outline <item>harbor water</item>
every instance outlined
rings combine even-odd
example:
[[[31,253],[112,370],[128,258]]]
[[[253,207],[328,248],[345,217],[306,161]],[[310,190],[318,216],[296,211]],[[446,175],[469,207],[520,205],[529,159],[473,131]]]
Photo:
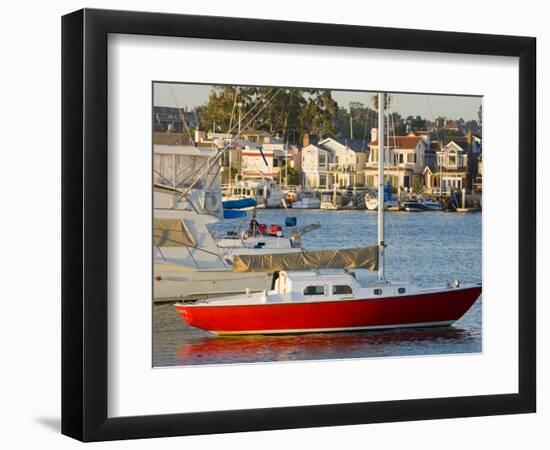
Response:
[[[481,296],[468,312],[451,327],[402,329],[374,331],[260,336],[217,337],[201,330],[187,326],[180,318],[172,304],[157,304],[153,306],[153,366],[158,367],[166,366],[332,359],[469,353],[482,352],[482,301]],[[385,215],[386,263],[386,278],[393,281],[408,281],[421,286],[441,286],[456,279],[463,283],[481,283],[482,257],[482,213],[423,212],[419,213],[393,212]],[[297,217],[298,227],[319,221],[322,227],[303,236],[301,245],[308,250],[327,248],[346,248],[376,244],[377,228],[377,213],[363,210],[339,211],[309,210],[270,210],[258,210],[257,219],[260,223],[284,225],[286,214]],[[250,218],[237,221],[226,221],[217,225],[212,231],[216,233],[246,227]],[[357,278],[362,282],[376,279],[376,273],[356,269]]]

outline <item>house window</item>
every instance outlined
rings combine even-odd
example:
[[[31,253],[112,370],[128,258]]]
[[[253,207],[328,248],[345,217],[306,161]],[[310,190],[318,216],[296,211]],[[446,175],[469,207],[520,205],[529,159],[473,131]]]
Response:
[[[323,285],[313,285],[311,286],[307,286],[304,290],[304,295],[309,295],[313,296],[317,295],[324,295],[325,293],[325,286]]]
[[[323,153],[319,153],[319,165],[326,165],[326,155]]]
[[[411,153],[407,155],[407,162],[410,163],[416,163],[416,155],[415,153]]]
[[[327,183],[327,176],[324,174],[323,174],[319,176],[319,179],[320,187],[326,187]]]
[[[448,164],[451,166],[456,166],[456,162],[457,158],[455,153],[453,152],[454,153],[449,153],[448,160]]]
[[[347,285],[333,285],[332,288],[332,294],[335,295],[344,295],[353,294],[353,291],[351,286]]]

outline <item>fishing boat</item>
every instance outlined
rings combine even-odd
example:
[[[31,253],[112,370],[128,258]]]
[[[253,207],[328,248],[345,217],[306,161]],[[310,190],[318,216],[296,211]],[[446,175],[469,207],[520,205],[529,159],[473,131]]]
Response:
[[[470,308],[482,292],[481,284],[463,285],[457,280],[436,288],[420,288],[408,283],[390,282],[385,276],[384,209],[378,208],[378,245],[353,249],[306,251],[292,254],[233,256],[233,271],[240,273],[273,272],[277,275],[271,289],[256,293],[251,293],[206,300],[192,304],[179,303],[175,306],[182,319],[190,325],[219,335],[248,334],[270,334],[372,330],[388,328],[449,326],[462,317]],[[384,116],[385,94],[379,94],[378,102],[379,142],[380,161],[384,161]],[[377,282],[362,285],[349,270],[356,268],[377,270]],[[378,197],[383,200],[383,164],[378,164]],[[340,269],[335,273],[323,273],[321,269]]]
[[[217,236],[210,230],[224,219],[244,217],[247,211],[233,208],[253,208],[256,203],[255,199],[241,199],[223,203],[220,186],[220,162],[218,150],[189,146],[155,146],[153,237],[153,262],[154,266],[153,291],[155,302],[176,301],[243,293],[247,290],[255,292],[269,288],[271,281],[269,273],[235,273],[232,269],[232,256],[240,254],[263,254],[300,252],[302,228],[294,227],[284,234],[280,225],[274,224],[264,225],[267,231],[263,234],[261,227],[238,229],[232,236]]]

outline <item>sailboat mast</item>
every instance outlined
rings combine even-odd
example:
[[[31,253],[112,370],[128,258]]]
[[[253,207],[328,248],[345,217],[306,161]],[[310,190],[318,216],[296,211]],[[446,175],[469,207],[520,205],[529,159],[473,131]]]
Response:
[[[384,133],[384,117],[385,97],[385,93],[378,93],[378,145],[379,149],[378,160],[378,281],[385,281],[384,247],[384,192]]]

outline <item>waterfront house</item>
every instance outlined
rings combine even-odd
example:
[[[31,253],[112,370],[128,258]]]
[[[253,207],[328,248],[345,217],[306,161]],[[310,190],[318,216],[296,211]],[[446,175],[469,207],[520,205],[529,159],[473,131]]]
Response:
[[[303,185],[310,188],[318,188],[327,189],[330,187],[328,183],[328,165],[331,158],[331,152],[313,144],[309,144],[302,149],[301,155],[302,181]]]
[[[334,186],[343,187],[363,185],[364,181],[363,174],[357,171],[358,167],[363,167],[367,156],[364,152],[357,152],[353,150],[348,146],[341,143],[332,138],[326,138],[315,144],[310,144],[302,149],[301,167],[303,176],[303,183],[305,187],[324,189],[330,189]]]
[[[449,194],[450,192],[463,189],[481,191],[481,181],[479,171],[479,167],[481,160],[481,138],[468,133],[466,136],[459,136],[449,137],[438,143],[438,149],[435,153],[435,160],[431,162],[427,160],[423,173],[423,186],[425,191],[429,193],[437,193]]]
[[[389,180],[393,188],[418,188],[422,185],[421,178],[422,170],[425,164],[425,155],[430,151],[430,141],[427,134],[419,134],[412,132],[404,136],[386,136],[384,169],[385,175],[385,183]],[[378,184],[378,164],[379,144],[376,138],[377,129],[373,129],[372,136],[374,138],[369,144],[370,152],[364,170],[364,174],[367,187],[375,188]]]
[[[469,166],[469,157],[467,149],[462,141],[460,146],[456,137],[452,140],[443,146],[436,152],[436,160],[435,164],[429,164],[425,166],[423,173],[423,178],[424,190],[429,193],[439,193],[448,194],[453,191],[460,190],[469,186],[470,179]]]
[[[245,130],[240,133],[240,137],[237,141],[241,150],[241,175],[243,179],[247,178],[270,177],[282,182],[281,175],[281,168],[284,167],[287,156],[286,146],[282,139],[272,136],[269,132],[262,130]]]
[[[240,167],[240,176],[242,179],[268,177],[271,178],[278,176],[278,170],[275,172],[274,165],[274,151],[265,149],[261,142],[257,142],[244,139],[237,139],[236,141],[238,150],[240,151],[241,166]]]

